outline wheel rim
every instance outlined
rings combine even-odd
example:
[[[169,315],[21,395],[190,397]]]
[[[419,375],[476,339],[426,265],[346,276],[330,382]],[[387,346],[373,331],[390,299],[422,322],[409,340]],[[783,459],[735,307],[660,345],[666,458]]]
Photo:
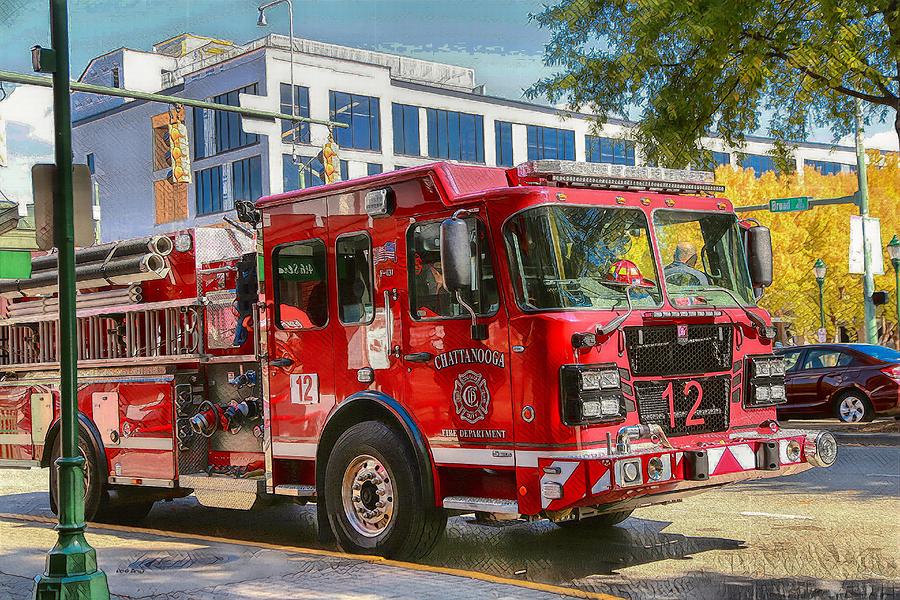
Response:
[[[83,479],[83,499],[87,499],[88,490],[91,482],[90,469],[87,457],[83,449],[79,448],[79,454],[85,460],[82,467]],[[53,468],[57,470],[56,477],[56,497],[59,498],[59,487],[60,483],[59,479],[58,466],[53,465]]]
[[[858,422],[862,420],[865,412],[865,407],[862,400],[860,398],[853,396],[848,396],[841,401],[839,409],[841,420],[848,422]]]
[[[367,537],[376,537],[385,531],[391,522],[394,510],[393,476],[379,460],[369,455],[360,455],[350,462],[345,471],[342,482],[342,502],[346,517],[353,528],[360,534]]]

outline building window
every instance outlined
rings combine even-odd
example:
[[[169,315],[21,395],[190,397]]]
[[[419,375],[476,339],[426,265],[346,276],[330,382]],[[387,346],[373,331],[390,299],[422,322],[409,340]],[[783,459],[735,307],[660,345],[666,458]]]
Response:
[[[114,67],[111,69],[112,87],[119,88],[121,83],[120,78],[120,72],[119,67]]]
[[[283,157],[283,183],[285,192],[317,186],[324,185],[323,173],[324,168],[319,158],[298,156],[297,160],[299,164],[295,163],[291,155],[284,154]],[[300,174],[302,169],[303,177],[301,182]],[[343,164],[341,170],[344,171]]]
[[[394,153],[415,156],[420,156],[419,129],[419,111],[418,107],[393,103],[392,107],[393,135]]]
[[[349,168],[348,161],[344,160],[340,160],[340,175],[341,181],[345,181],[349,179]]]
[[[337,241],[335,260],[336,264],[339,317],[342,324],[353,325],[369,323],[374,319],[373,288],[373,274],[371,240],[367,234],[361,233],[339,237]]]
[[[165,169],[171,167],[168,125],[163,125],[154,126],[152,130],[153,142],[153,167],[154,171]]]
[[[495,121],[495,138],[496,160],[497,166],[513,166],[512,124],[508,122]]]
[[[586,156],[588,162],[599,163],[604,163],[633,166],[636,164],[635,159],[635,147],[634,143],[629,141],[610,138],[587,135],[585,138]]]
[[[468,317],[466,310],[450,292],[445,288],[440,258],[440,221],[413,225],[408,234],[408,264],[416,267],[411,276],[409,299],[411,312],[416,319],[450,317]],[[466,218],[472,255],[476,257],[473,276],[479,283],[477,291],[466,290],[461,293],[465,302],[479,314],[483,316],[495,313],[499,305],[497,286],[493,271],[485,227],[478,219]]]
[[[484,163],[484,150],[483,117],[479,115],[428,108],[427,113],[428,139],[428,155],[432,158],[440,158],[470,162]]]
[[[692,169],[711,171],[715,170],[717,167],[730,164],[731,155],[726,152],[710,151],[708,160],[705,162],[701,160],[692,164]]]
[[[754,169],[754,173],[757,178],[767,171],[775,172],[776,170],[774,159],[768,155],[747,154],[741,162],[741,166],[746,169],[750,168]]]
[[[224,203],[222,172],[222,165],[213,167],[195,172],[194,176],[195,182],[195,193],[196,211],[197,215],[201,215],[222,212]]]
[[[261,157],[255,156],[232,163],[232,191],[231,206],[225,208],[231,209],[237,201],[254,202],[262,196],[262,180]]]
[[[380,134],[380,114],[378,98],[348,93],[330,91],[330,112],[331,120],[347,124],[348,128],[335,128],[335,140],[342,148],[348,148],[377,151],[381,151]]]
[[[258,143],[259,135],[245,133],[242,127],[242,117],[236,113],[220,111],[214,111],[214,123],[215,153],[220,153]],[[255,83],[233,91],[213,97],[211,102],[232,106],[239,106],[239,94],[258,94],[258,84]],[[205,151],[204,156],[209,155]]]
[[[310,143],[310,124],[306,122],[293,123],[286,120],[281,120],[282,142],[287,143]],[[294,96],[296,103],[296,115],[310,118],[309,87],[295,85]],[[282,114],[292,114],[292,97],[290,84],[280,83],[280,110]]]
[[[804,163],[806,167],[813,168],[823,175],[832,175],[842,173],[844,165],[840,163],[808,159],[804,159]]]
[[[281,329],[310,329],[323,327],[327,324],[328,318],[326,274],[326,252],[324,243],[319,238],[287,245],[276,249],[273,258],[275,284],[275,321]]]
[[[88,153],[86,156],[86,163],[88,168],[91,175],[95,175],[95,157],[94,153]]]
[[[574,139],[574,131],[538,126],[528,125],[527,133],[528,160],[554,159],[563,160],[575,160]]]
[[[194,156],[195,160],[201,159],[207,157],[207,148],[208,142],[206,134],[208,128],[206,120],[211,118],[213,111],[194,107],[192,111],[193,134],[192,141]],[[211,124],[209,128],[211,132]]]
[[[378,163],[367,163],[367,175],[373,175],[382,173],[383,169],[382,164]]]

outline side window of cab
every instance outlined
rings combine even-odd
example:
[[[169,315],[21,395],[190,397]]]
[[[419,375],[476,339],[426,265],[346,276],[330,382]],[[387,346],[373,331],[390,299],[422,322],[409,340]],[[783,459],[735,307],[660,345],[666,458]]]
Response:
[[[444,283],[440,257],[440,221],[415,224],[408,232],[408,261],[410,276],[409,288],[410,308],[413,317],[419,320],[446,318],[468,317],[468,312],[447,289]],[[463,301],[471,305],[479,316],[494,315],[499,307],[499,297],[485,227],[478,219],[468,217],[465,221],[468,227],[473,260],[473,289],[462,292]]]
[[[326,251],[324,241],[317,239],[281,245],[274,250],[273,261],[275,300],[275,322],[280,329],[317,329],[325,326],[328,321]]]

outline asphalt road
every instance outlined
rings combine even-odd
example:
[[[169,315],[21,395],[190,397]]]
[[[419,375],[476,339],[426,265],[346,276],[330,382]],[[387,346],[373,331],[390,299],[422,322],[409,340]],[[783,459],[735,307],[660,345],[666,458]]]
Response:
[[[451,518],[444,540],[423,562],[635,598],[754,598],[895,598],[900,592],[900,447],[843,446],[837,464],[828,470],[816,469],[797,475],[723,488],[670,505],[641,509],[621,525],[604,531],[587,527],[561,529],[548,522],[517,523],[499,527],[479,525],[464,517]],[[316,547],[314,508],[283,504],[248,513],[200,507],[193,498],[158,504],[143,525],[150,528],[304,547]],[[0,512],[50,515],[45,492],[47,470],[0,471]]]

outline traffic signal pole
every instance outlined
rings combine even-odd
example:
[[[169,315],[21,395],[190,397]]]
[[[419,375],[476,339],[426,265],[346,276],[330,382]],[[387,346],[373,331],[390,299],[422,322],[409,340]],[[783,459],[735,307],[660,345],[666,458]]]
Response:
[[[50,0],[50,24],[52,56],[49,67],[52,71],[56,174],[53,217],[54,241],[58,251],[59,302],[60,426],[61,455],[52,468],[58,467],[58,540],[47,556],[45,573],[35,578],[34,600],[54,600],[62,598],[79,598],[105,600],[109,598],[108,582],[105,573],[98,568],[96,553],[84,537],[84,458],[79,451],[79,433],[76,380],[77,376],[77,339],[75,305],[75,269],[72,138],[69,77],[69,56],[67,0]]]
[[[867,233],[866,220],[869,214],[866,163],[866,158],[863,137],[864,132],[862,118],[861,103],[857,99],[855,111],[855,142],[857,162],[858,196],[859,213],[862,218],[862,229],[864,260],[863,291],[864,299],[864,324],[865,342],[874,344],[878,342],[878,335],[874,304],[872,298],[874,290],[874,278],[872,268],[872,259],[869,245],[867,241]]]

